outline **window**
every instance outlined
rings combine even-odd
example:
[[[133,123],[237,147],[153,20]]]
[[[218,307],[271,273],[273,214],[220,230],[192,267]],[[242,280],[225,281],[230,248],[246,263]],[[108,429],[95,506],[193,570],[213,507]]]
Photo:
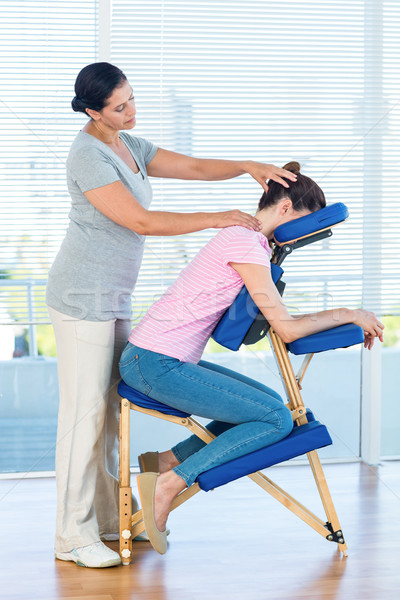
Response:
[[[0,324],[16,325],[17,341],[16,350],[1,344],[0,354],[2,358],[25,353],[25,328],[30,326],[29,349],[32,356],[37,354],[37,333],[34,324],[49,322],[44,300],[45,284],[49,267],[58,249],[68,222],[69,198],[65,181],[65,161],[69,147],[78,129],[85,120],[72,112],[70,104],[77,72],[85,65],[97,59],[97,0],[48,1],[44,0],[2,1],[0,8],[1,38],[0,51],[2,66],[2,93],[0,103],[0,126],[1,130],[0,165]]]
[[[47,272],[61,241],[68,222],[69,198],[65,181],[65,161],[70,144],[84,120],[72,112],[70,105],[75,77],[80,68],[97,59],[97,0],[17,0],[3,0],[0,5],[1,96],[0,101],[0,406],[0,471],[41,471],[54,470],[54,451],[58,397],[55,359],[41,360],[32,358],[39,353],[54,354],[54,348],[49,349],[51,326],[39,324],[48,322],[44,293]]]
[[[332,238],[304,249],[285,264],[289,295],[285,298],[292,310],[316,310],[337,305],[366,306],[392,318],[388,323],[393,341],[388,364],[383,349],[384,373],[393,372],[389,362],[397,360],[400,304],[400,263],[399,146],[400,112],[398,69],[400,54],[400,4],[392,0],[328,0],[293,0],[283,3],[276,0],[204,0],[148,0],[134,3],[130,0],[5,0],[0,4],[2,79],[0,106],[0,373],[2,400],[0,425],[3,442],[11,446],[4,432],[11,430],[7,419],[22,419],[24,394],[37,395],[25,416],[33,432],[30,452],[38,451],[44,416],[55,421],[57,398],[55,359],[36,360],[30,372],[29,359],[8,361],[13,356],[54,355],[44,298],[45,278],[63,237],[68,222],[69,200],[65,180],[65,161],[70,144],[86,118],[70,110],[75,76],[84,65],[105,57],[109,38],[109,59],[124,70],[134,88],[138,113],[136,133],[168,149],[201,157],[261,160],[282,165],[293,158],[323,187],[329,203],[340,201],[348,205],[351,219],[336,229]],[[153,181],[154,209],[188,211],[239,208],[253,212],[262,190],[248,175],[231,181],[211,182]],[[208,231],[174,238],[149,238],[133,304],[136,321],[214,232]],[[353,356],[336,353],[338,372],[344,374],[341,407],[351,406],[347,424],[332,422],[342,441],[340,456],[357,456],[359,443],[359,351]],[[257,371],[255,354],[235,355],[236,367]],[[391,422],[396,393],[385,397],[384,435]],[[400,449],[386,439],[384,455],[399,455]],[[48,462],[38,460],[36,470],[52,469],[53,459],[50,451]],[[18,462],[24,451],[16,446],[15,471],[25,468]],[[110,20],[99,18],[99,11],[111,6]],[[306,394],[318,394],[317,379]],[[321,398],[322,418],[330,402]],[[386,377],[385,390],[397,389]]]

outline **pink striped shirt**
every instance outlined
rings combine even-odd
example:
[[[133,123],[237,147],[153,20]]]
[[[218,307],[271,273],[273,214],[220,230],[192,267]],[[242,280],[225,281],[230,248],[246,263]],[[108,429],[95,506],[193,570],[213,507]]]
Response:
[[[267,238],[262,234],[237,225],[220,230],[199,252],[164,294],[149,310],[140,322],[132,331],[129,337],[131,343],[145,349],[173,357],[185,362],[197,363],[200,359],[206,344],[216,324],[226,309],[230,306],[242,287],[243,282],[239,274],[230,266],[229,262],[258,264],[270,267],[270,256],[271,252]]]

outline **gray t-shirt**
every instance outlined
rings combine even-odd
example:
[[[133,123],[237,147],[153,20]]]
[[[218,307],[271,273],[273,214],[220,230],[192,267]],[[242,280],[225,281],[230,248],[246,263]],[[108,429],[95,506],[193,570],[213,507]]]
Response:
[[[95,208],[85,197],[84,192],[121,180],[143,207],[148,208],[152,199],[152,191],[145,166],[155,157],[157,147],[147,140],[121,132],[120,136],[132,154],[139,168],[137,175],[105,144],[91,135],[81,131],[74,140],[67,159],[67,182],[72,203],[69,215],[70,221],[64,240],[49,273],[46,298],[47,304],[58,311],[76,318],[94,321],[102,321],[117,318],[131,318],[131,295],[135,285],[142,259],[145,237],[112,221]]]

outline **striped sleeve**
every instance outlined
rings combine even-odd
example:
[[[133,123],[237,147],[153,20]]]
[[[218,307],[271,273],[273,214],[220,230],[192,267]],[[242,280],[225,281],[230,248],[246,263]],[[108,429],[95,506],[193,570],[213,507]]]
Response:
[[[221,254],[224,266],[230,263],[241,263],[258,264],[270,268],[270,251],[268,243],[262,234],[252,231],[240,226],[230,228],[234,235],[230,235],[223,246]]]

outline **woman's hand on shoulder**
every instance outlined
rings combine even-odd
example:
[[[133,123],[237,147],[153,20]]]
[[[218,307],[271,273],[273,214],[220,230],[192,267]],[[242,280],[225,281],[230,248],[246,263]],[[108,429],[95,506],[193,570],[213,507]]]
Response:
[[[293,182],[297,181],[297,175],[285,169],[276,166],[272,164],[268,164],[252,161],[246,161],[244,168],[245,172],[249,173],[263,188],[267,193],[268,187],[266,181],[270,179],[281,184],[286,188],[290,188],[286,179]]]
[[[370,349],[371,349],[374,343],[375,338],[378,338],[383,343],[383,333],[384,325],[378,319],[374,313],[363,309],[358,309],[353,312],[355,317],[353,321],[355,324],[360,326],[364,331],[364,347]]]
[[[248,229],[256,231],[260,231],[262,227],[260,221],[254,217],[237,209],[227,211],[214,213],[213,213],[211,218],[214,224],[213,223],[211,227],[216,229],[228,227],[237,225],[245,227]]]

